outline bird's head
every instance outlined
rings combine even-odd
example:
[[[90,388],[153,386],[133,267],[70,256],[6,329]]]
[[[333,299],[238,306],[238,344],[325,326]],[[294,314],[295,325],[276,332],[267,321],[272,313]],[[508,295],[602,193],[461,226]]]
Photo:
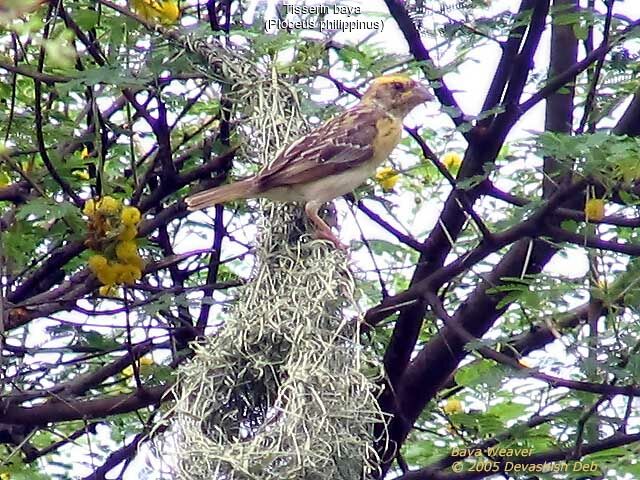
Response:
[[[404,75],[387,75],[379,77],[374,80],[362,98],[362,103],[376,105],[382,108],[389,113],[399,118],[406,116],[413,108],[422,103],[433,99],[433,95],[428,90],[425,86],[409,77]]]

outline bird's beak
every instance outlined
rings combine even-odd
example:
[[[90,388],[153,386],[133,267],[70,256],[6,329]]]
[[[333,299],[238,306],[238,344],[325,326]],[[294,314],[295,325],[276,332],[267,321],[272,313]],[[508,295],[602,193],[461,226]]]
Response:
[[[427,87],[420,83],[418,83],[414,89],[414,95],[416,99],[418,104],[421,103],[434,100],[434,96],[430,92]]]

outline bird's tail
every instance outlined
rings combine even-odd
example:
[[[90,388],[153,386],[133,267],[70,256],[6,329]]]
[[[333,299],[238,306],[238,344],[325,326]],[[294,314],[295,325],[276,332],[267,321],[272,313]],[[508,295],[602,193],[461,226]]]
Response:
[[[235,200],[249,198],[255,195],[255,187],[253,178],[243,180],[200,192],[190,196],[185,199],[188,209],[191,211],[199,210],[210,206]]]

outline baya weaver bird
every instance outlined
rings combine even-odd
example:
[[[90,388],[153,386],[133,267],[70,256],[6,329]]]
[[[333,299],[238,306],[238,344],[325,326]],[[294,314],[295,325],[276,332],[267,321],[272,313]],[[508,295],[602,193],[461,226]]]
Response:
[[[338,249],[345,249],[326,223],[318,215],[319,208],[326,202],[352,191],[373,175],[377,167],[385,160],[400,141],[402,129],[402,120],[414,107],[433,98],[427,89],[420,83],[404,75],[387,75],[375,79],[357,104],[292,143],[278,154],[275,160],[254,176],[226,185],[200,192],[185,198],[188,209],[192,211],[239,199],[264,198],[281,202],[299,202],[304,204],[306,213],[316,228],[316,237],[331,241]]]

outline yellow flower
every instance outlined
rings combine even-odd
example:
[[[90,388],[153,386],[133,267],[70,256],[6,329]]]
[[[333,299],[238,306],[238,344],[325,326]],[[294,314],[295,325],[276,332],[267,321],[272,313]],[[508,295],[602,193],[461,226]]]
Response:
[[[116,264],[108,264],[107,266],[99,270],[96,274],[99,281],[104,285],[111,285],[116,284],[118,280],[119,272]]]
[[[153,358],[145,356],[139,359],[140,365],[145,366],[149,366],[154,364]]]
[[[90,154],[89,153],[87,146],[84,146],[83,150],[82,150],[80,155],[81,159],[85,159],[89,157]]]
[[[453,171],[457,170],[460,166],[462,162],[462,157],[459,153],[455,152],[446,152],[442,158],[442,163],[448,170]]]
[[[148,22],[154,22],[158,21],[163,24],[167,25],[175,23],[180,18],[180,10],[177,1],[173,0],[131,0],[131,6],[136,12]]]
[[[397,171],[390,167],[385,167],[378,170],[375,175],[375,179],[377,183],[381,185],[382,189],[385,191],[390,191],[394,188],[397,183],[399,179],[399,175]]]
[[[598,221],[603,219],[605,211],[604,199],[591,198],[586,201],[584,209],[584,213],[587,221],[593,220]]]
[[[460,400],[454,399],[448,399],[445,403],[443,407],[444,412],[449,415],[449,414],[453,414],[460,413],[464,411],[462,402]]]
[[[127,264],[130,265],[137,267],[138,269],[142,271],[144,266],[144,263],[142,259],[139,254],[137,254],[128,259]]]
[[[116,255],[118,259],[127,264],[131,264],[139,257],[137,249],[137,245],[135,241],[132,240],[120,241],[116,246]]]
[[[89,180],[90,178],[89,174],[87,170],[76,170],[72,172],[72,175],[80,179],[85,180]]]
[[[110,264],[111,268],[114,272],[115,280],[113,283],[121,284],[122,282],[121,275],[124,269],[124,264],[122,264],[118,262],[114,262]]]
[[[108,262],[107,258],[101,255],[92,255],[88,260],[88,265],[90,269],[96,276],[99,272],[108,268]]]
[[[124,241],[129,240],[133,240],[137,235],[137,228],[134,226],[125,226],[125,227],[122,231],[118,236],[118,239]]]
[[[115,285],[111,284],[109,285],[104,285],[99,288],[99,294],[102,296],[115,296],[117,292]]]
[[[120,201],[110,196],[104,196],[98,203],[98,212],[106,214],[114,214],[120,209],[121,203]]]
[[[141,214],[138,208],[131,206],[126,206],[122,208],[121,216],[121,220],[124,225],[129,226],[134,226],[139,223],[141,218]]]
[[[146,368],[155,364],[154,359],[148,356],[143,356],[136,362],[139,369],[141,373],[145,373]],[[129,377],[134,375],[133,365],[128,365],[130,366],[125,367],[121,372],[124,376]]]
[[[93,216],[91,215],[95,214],[96,209],[95,202],[91,197],[90,199],[86,200],[84,205],[83,212],[84,214],[88,216]]]
[[[124,264],[116,264],[118,272],[117,277],[118,283],[121,283],[130,285],[134,283],[141,278],[141,270],[138,266],[134,265]]]
[[[11,474],[8,472],[3,472],[1,473],[0,474],[0,480],[10,480],[11,478]]]

